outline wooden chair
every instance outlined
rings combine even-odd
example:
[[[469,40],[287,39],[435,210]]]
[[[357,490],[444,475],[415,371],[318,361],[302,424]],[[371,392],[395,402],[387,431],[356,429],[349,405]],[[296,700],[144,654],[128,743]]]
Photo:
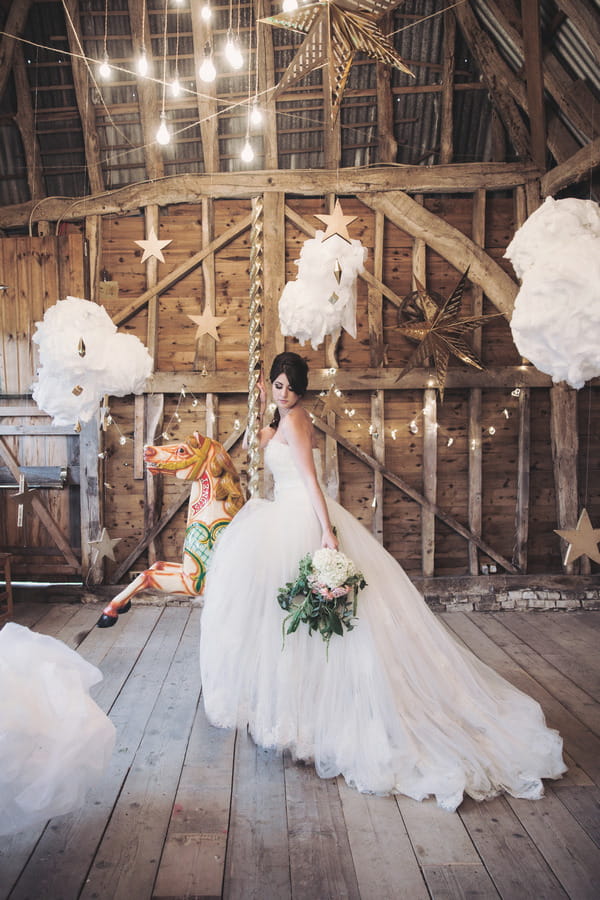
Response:
[[[5,583],[4,588],[0,590],[0,624],[12,617],[13,613],[13,599],[11,577],[11,553],[0,552],[0,577]]]

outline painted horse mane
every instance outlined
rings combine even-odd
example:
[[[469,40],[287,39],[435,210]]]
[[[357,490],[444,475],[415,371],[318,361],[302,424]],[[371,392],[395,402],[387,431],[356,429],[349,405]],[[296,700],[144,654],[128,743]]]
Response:
[[[139,575],[105,607],[98,623],[99,628],[115,625],[118,615],[130,610],[132,596],[145,589],[152,588],[171,593],[199,596],[204,591],[208,560],[218,536],[244,504],[245,500],[237,471],[228,453],[219,442],[196,432],[184,440],[176,443],[159,446],[149,445],[144,448],[144,459],[151,474],[164,473],[192,483],[188,508],[182,563],[158,561]]]

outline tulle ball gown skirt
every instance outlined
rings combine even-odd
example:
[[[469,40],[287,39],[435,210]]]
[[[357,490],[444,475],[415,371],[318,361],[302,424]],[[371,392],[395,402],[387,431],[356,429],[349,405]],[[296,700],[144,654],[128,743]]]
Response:
[[[220,537],[209,571],[202,620],[200,657],[204,703],[209,721],[221,727],[247,727],[256,743],[266,748],[289,749],[295,758],[313,762],[320,777],[342,776],[357,790],[379,794],[400,793],[419,800],[432,795],[447,810],[456,810],[465,793],[480,801],[505,791],[514,796],[534,799],[543,795],[542,778],[557,778],[565,771],[560,734],[547,727],[539,704],[507,682],[455,640],[430,610],[401,567],[354,517],[334,501],[328,500],[331,519],[337,530],[342,551],[352,558],[368,583],[359,596],[358,621],[353,631],[332,638],[328,650],[318,634],[309,635],[305,625],[284,638],[282,626],[285,615],[276,601],[278,589],[296,577],[300,558],[320,547],[321,530],[305,492],[279,445],[269,456],[276,480],[276,500],[250,500]]]

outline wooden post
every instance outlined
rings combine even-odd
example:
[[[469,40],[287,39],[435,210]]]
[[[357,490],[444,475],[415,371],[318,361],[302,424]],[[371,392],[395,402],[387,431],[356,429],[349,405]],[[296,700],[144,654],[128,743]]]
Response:
[[[481,430],[482,392],[479,387],[469,390],[469,431],[468,470],[469,476],[468,499],[468,512],[469,530],[478,536],[482,534],[482,491],[483,487]],[[472,238],[475,244],[483,249],[485,245],[486,192],[480,189],[473,194],[472,225]],[[468,546],[469,570],[470,575],[479,575],[479,557],[477,543],[470,541]],[[483,290],[480,285],[473,284],[473,316],[481,315],[483,311]],[[472,338],[474,351],[480,356],[482,343],[481,330],[476,330]]]
[[[101,440],[100,419],[99,414],[88,422],[83,424],[80,433],[80,505],[81,527],[82,576],[85,584],[101,584],[104,579],[104,559],[96,560],[97,555],[90,546],[90,542],[99,538],[103,522],[102,495],[100,488],[102,483],[101,474],[103,466],[99,457],[101,450]]]
[[[154,478],[145,472],[144,491],[144,534],[148,533],[159,520],[162,510],[162,479]],[[164,394],[148,394],[144,396],[145,443],[150,444],[154,443],[157,432],[161,430],[164,411]],[[148,544],[148,561],[150,565],[162,557],[160,536],[158,536]]]
[[[564,382],[551,386],[550,393],[551,419],[551,442],[556,500],[557,528],[562,529],[574,528],[578,519],[578,489],[577,468],[578,446],[577,415],[577,392]],[[567,574],[574,574],[577,561],[562,566]],[[563,559],[567,546],[566,542],[561,539],[561,545],[563,552]]]
[[[424,391],[423,433],[423,494],[428,501],[435,505],[437,494],[437,389],[429,388]],[[435,515],[432,510],[423,508],[421,517],[422,525],[421,543],[422,549],[422,574],[427,577],[434,575],[435,567]]]
[[[281,192],[267,192],[263,195],[264,209],[264,221],[269,233],[264,242],[264,301],[263,324],[263,364],[268,370],[274,357],[284,350],[284,339],[280,331],[278,305],[285,283],[285,194]]]
[[[379,390],[371,394],[372,451],[374,458],[383,465],[385,464],[385,437],[384,430],[385,426],[384,411],[384,390]],[[380,543],[384,544],[384,511],[383,507],[384,491],[384,481],[383,474],[378,470],[374,470],[373,474],[374,484],[374,510],[372,520],[372,533]]]
[[[370,361],[371,367],[381,367],[384,363],[383,316],[383,293],[370,283],[368,289],[368,316]],[[375,231],[373,267],[373,273],[376,279],[382,281],[383,273],[384,232],[385,218],[381,212],[375,212]]]
[[[519,402],[518,465],[517,472],[517,494],[515,532],[515,544],[513,556],[513,562],[523,574],[527,572],[527,555],[530,479],[530,451],[531,445],[530,422],[530,389],[520,387]]]
[[[154,294],[148,301],[147,336],[147,349],[153,361],[153,372],[156,368],[158,347],[158,310],[159,294]],[[150,233],[152,229],[159,235],[159,211],[158,206],[153,205],[145,207],[145,220],[146,238]],[[158,259],[152,255],[146,262],[146,290],[153,288],[158,283]]]

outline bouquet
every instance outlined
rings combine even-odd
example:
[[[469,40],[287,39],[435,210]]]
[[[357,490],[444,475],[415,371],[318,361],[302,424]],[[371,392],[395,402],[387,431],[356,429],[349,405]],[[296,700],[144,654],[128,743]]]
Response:
[[[366,586],[363,574],[358,572],[353,562],[340,551],[323,548],[300,559],[298,576],[294,582],[289,582],[278,591],[277,600],[282,609],[289,612],[283,623],[284,635],[295,632],[301,623],[307,623],[310,635],[314,631],[319,633],[328,646],[333,634],[343,636],[344,628],[349,631],[353,629],[357,608],[358,592]]]

